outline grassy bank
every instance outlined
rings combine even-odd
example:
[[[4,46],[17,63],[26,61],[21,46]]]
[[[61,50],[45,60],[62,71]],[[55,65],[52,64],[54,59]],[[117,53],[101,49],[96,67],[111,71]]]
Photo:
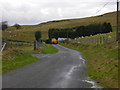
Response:
[[[11,43],[13,44],[9,44],[9,48],[8,46],[7,50],[3,51],[2,54],[3,54],[2,57],[2,72],[3,74],[10,71],[24,66],[32,63],[40,59],[36,58],[37,57],[32,57],[32,54],[43,54],[41,53],[46,54],[50,54],[58,52],[58,50],[56,48],[49,44],[45,44],[45,46],[37,49],[37,50],[34,51],[33,48],[33,46],[29,45],[18,45]]]
[[[97,45],[99,46],[95,45],[83,44],[77,43],[67,42],[65,43],[61,43],[61,45],[62,45],[69,48],[82,52],[84,57],[87,61],[87,72],[88,76],[89,76],[93,79],[100,83],[101,86],[108,88],[118,88],[118,46],[117,42],[111,43],[112,44]]]
[[[2,52],[3,56],[2,54],[2,72],[3,74],[10,71],[21,67],[32,63],[38,60],[40,60],[35,57],[32,57],[32,53],[36,53],[34,51],[30,50],[27,49],[27,50],[22,49],[26,47],[26,48],[30,47],[29,48],[32,46],[26,46],[28,45],[23,46],[25,45],[21,46],[18,47],[14,45],[10,47],[6,50]]]

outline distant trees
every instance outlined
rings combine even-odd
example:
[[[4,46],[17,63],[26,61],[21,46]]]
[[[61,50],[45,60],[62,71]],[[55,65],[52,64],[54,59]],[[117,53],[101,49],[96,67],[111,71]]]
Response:
[[[77,37],[86,36],[94,35],[99,34],[105,33],[112,32],[112,27],[110,23],[107,23],[105,22],[101,24],[92,24],[85,26],[79,26],[71,28],[59,29],[57,28],[56,30],[55,28],[49,29],[48,34],[50,39],[53,38],[57,38],[55,39],[62,38],[72,38],[73,39]]]
[[[41,31],[36,31],[35,34],[35,38],[38,42],[41,37]]]
[[[76,34],[74,30],[71,28],[59,29],[51,28],[53,29],[49,29],[48,34],[49,35],[49,39],[54,38],[58,39],[59,38],[75,38]]]
[[[83,36],[87,36],[99,34],[105,33],[112,32],[112,28],[110,23],[103,22],[105,23],[101,24],[91,24],[87,26],[81,26],[76,29],[76,32],[79,37]]]
[[[110,23],[108,23],[108,28],[109,32],[112,32],[112,27]]]
[[[20,29],[21,26],[19,24],[16,24],[13,26],[17,28],[15,29]]]
[[[2,28],[2,30],[6,30],[8,27],[7,21],[4,21],[0,23],[0,25]]]

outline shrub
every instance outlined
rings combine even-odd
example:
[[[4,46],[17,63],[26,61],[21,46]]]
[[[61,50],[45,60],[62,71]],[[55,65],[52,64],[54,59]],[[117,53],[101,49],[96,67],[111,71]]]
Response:
[[[35,38],[38,42],[41,37],[41,31],[36,31],[35,34]]]

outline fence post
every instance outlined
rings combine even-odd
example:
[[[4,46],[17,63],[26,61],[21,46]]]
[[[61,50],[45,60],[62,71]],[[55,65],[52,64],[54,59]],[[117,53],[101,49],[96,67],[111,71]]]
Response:
[[[36,50],[36,40],[34,40],[34,50]]]
[[[96,44],[96,38],[94,36],[94,44]]]
[[[7,50],[8,42],[6,38],[5,41],[6,45],[4,50]]]
[[[102,44],[102,39],[100,35],[100,44]]]
[[[103,38],[103,45],[105,41],[104,35]]]
[[[98,41],[98,36],[97,39],[97,46],[99,44]]]
[[[106,45],[108,43],[107,32],[106,34]]]

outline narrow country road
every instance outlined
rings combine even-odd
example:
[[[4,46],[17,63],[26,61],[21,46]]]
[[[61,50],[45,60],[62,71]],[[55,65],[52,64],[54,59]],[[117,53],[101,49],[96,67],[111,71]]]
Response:
[[[86,63],[84,59],[82,57],[81,53],[74,50],[69,49],[64,47],[60,45],[52,45],[59,49],[59,52],[55,54],[36,54],[32,56],[34,56],[40,59],[40,60],[35,62],[32,64],[28,65],[16,70],[14,70],[3,75],[3,88],[90,88],[91,86],[91,84],[87,82],[85,82],[86,80],[86,76],[85,78],[86,72]]]

